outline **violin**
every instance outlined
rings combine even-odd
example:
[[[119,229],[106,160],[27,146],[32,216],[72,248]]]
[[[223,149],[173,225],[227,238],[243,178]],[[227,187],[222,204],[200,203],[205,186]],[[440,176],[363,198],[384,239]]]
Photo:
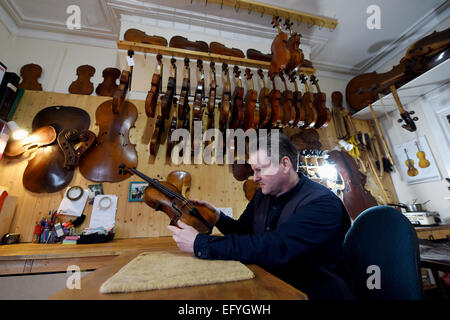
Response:
[[[73,94],[90,95],[94,90],[94,86],[92,82],[90,82],[90,78],[95,74],[96,69],[89,65],[82,65],[77,68],[77,74],[78,78],[71,84],[69,88],[69,92]]]
[[[391,85],[390,88],[392,92],[393,97],[396,102],[401,118],[399,119],[398,120],[399,124],[403,122],[402,127],[407,130],[411,132],[413,132],[417,130],[417,128],[414,122],[418,120],[418,117],[415,117],[411,118],[411,115],[415,115],[415,111],[406,111],[403,107],[400,100],[396,89],[394,85]]]
[[[148,35],[144,32],[137,29],[129,29],[125,32],[124,37],[125,41],[129,41],[141,43],[155,45],[163,46],[167,46],[167,40],[164,38],[160,36],[154,36],[156,35],[150,36]]]
[[[414,166],[414,160],[410,159],[406,149],[404,149],[405,155],[406,153],[407,160],[405,160],[405,165],[406,165],[408,169],[407,172],[408,176],[417,176],[419,172],[418,171]]]
[[[209,51],[209,47],[207,43],[203,41],[189,41],[187,38],[179,36],[175,36],[171,38],[169,43],[169,47],[177,48],[194,51],[204,52],[208,53]]]
[[[166,154],[166,158],[171,158],[171,154],[174,146],[175,146],[175,141],[172,141],[171,138],[173,133],[177,128],[177,117],[175,116],[173,116],[170,123],[168,134],[167,145]]]
[[[149,184],[144,193],[143,198],[144,202],[152,208],[158,211],[162,211],[170,218],[170,225],[177,226],[177,222],[180,220],[196,229],[200,233],[205,233],[210,234],[217,220],[215,212],[205,206],[194,204],[183,196],[178,188],[167,182],[160,182],[155,179],[153,179],[131,167],[127,167],[124,163],[119,166],[119,174],[135,174],[141,178]]]
[[[313,93],[309,91],[309,86],[308,86],[306,77],[302,74],[299,76],[302,83],[304,84],[305,88],[305,92],[303,95],[302,102],[302,106],[305,111],[305,126],[304,124],[305,129],[311,128],[315,127],[315,124],[317,120],[318,116],[316,109],[313,107],[314,95]]]
[[[244,181],[243,188],[245,196],[248,201],[251,201],[257,191],[257,190],[261,188],[259,184],[260,183],[258,183],[251,179]]]
[[[280,91],[276,89],[275,81],[275,77],[273,75],[271,78],[273,86],[273,88],[270,93],[269,96],[271,107],[271,127],[274,128],[283,128],[284,112],[282,107],[280,104],[281,95]]]
[[[422,168],[426,168],[430,166],[430,161],[426,159],[426,156],[425,152],[421,150],[417,141],[415,141],[415,144],[418,150],[418,151],[416,154],[419,160],[419,167]]]
[[[229,117],[229,113],[231,105],[230,106],[231,100],[231,87],[229,74],[228,67],[227,63],[223,63],[222,66],[222,71],[226,78],[226,79],[223,91],[220,105],[220,109],[219,126],[221,131],[225,130],[228,123]]]
[[[155,117],[158,97],[161,89],[161,85],[162,63],[162,55],[158,54],[156,57],[157,61],[155,73],[153,74],[151,84],[151,88],[148,92],[145,102],[145,111],[148,117]]]
[[[271,62],[272,58],[272,54],[264,54],[261,52],[255,49],[248,49],[246,53],[247,53],[247,59],[258,60],[260,61]]]
[[[165,128],[165,122],[161,114],[156,117],[155,126],[155,128],[151,139],[150,144],[149,150],[151,155],[156,156],[160,146],[161,142],[162,133],[164,132]]]
[[[369,191],[365,189],[366,177],[364,174],[359,171],[357,163],[348,153],[334,150],[329,153],[329,157],[336,165],[337,169],[344,181],[345,187],[343,191],[343,202],[352,220],[354,220],[360,213],[369,208],[377,205],[376,201]]]
[[[210,88],[208,102],[208,110],[207,114],[209,118],[213,118],[214,120],[214,115],[215,103],[217,86],[216,81],[215,63],[211,60],[210,67],[211,79],[210,84]]]
[[[273,41],[271,46],[272,58],[270,67],[269,72],[269,78],[276,74],[285,69],[287,65],[290,61],[291,52],[287,46],[288,37],[286,33],[282,32],[279,23],[282,20],[278,17],[274,16],[272,22],[273,28],[277,27],[278,31],[277,35]]]
[[[121,73],[119,69],[115,68],[105,68],[102,73],[104,79],[103,82],[98,85],[96,89],[96,94],[100,96],[107,96],[112,97],[114,93],[118,88],[118,86],[116,83],[117,79],[120,77]]]
[[[231,116],[229,124],[229,128],[232,129],[243,128],[244,114],[243,103],[244,89],[242,86],[241,75],[240,77],[241,72],[238,66],[234,66],[233,71],[234,75],[239,80],[235,88],[232,99],[233,103],[232,104]]]
[[[201,59],[197,59],[197,67],[200,75],[199,78],[195,92],[193,107],[193,121],[201,121],[202,119],[203,114],[203,110],[204,86],[204,82],[203,63]]]
[[[303,51],[299,48],[301,35],[297,33],[292,33],[292,28],[293,22],[290,22],[290,19],[286,19],[284,24],[290,35],[289,39],[287,42],[287,46],[290,53],[290,57],[289,61],[284,70],[286,74],[291,74],[292,72],[296,73],[303,63],[304,57]]]
[[[202,123],[203,119],[203,111],[204,107],[203,103],[204,95],[204,80],[203,63],[201,59],[197,59],[197,67],[200,74],[195,93],[193,107],[192,128],[194,128],[194,122],[198,121]],[[192,140],[192,156],[202,143],[202,138],[197,139],[195,134],[191,136]]]
[[[231,48],[231,49],[222,44],[218,42],[211,42],[209,48],[210,46],[210,52],[216,54],[230,56],[242,58],[246,58],[243,52],[239,49],[235,48]]]
[[[259,97],[258,102],[259,100],[260,114],[260,123],[259,127],[262,128],[266,128],[271,123],[272,109],[270,103],[269,96],[270,92],[268,88],[266,86],[264,73],[263,73],[262,69],[258,69],[258,74],[262,80],[263,84],[263,86],[260,90]]]
[[[239,181],[243,181],[248,179],[249,177],[254,175],[254,172],[250,164],[246,162],[241,164],[237,163],[238,161],[239,160],[235,160],[232,166],[232,170],[234,178]]]
[[[322,92],[321,91],[319,86],[318,81],[314,75],[310,76],[310,81],[315,85],[317,89],[317,93],[315,94],[314,95],[314,99],[313,103],[318,115],[317,118],[316,122],[314,126],[316,128],[326,128],[331,120],[331,113],[327,107],[326,106],[326,94]]]
[[[296,116],[296,112],[295,108],[292,103],[293,99],[293,95],[292,91],[288,89],[285,77],[284,78],[283,72],[280,72],[279,75],[284,84],[285,90],[282,95],[280,101],[284,111],[284,116],[283,120],[284,126],[293,128]]]
[[[185,69],[184,74],[180,96],[178,103],[178,112],[179,126],[186,129],[190,131],[190,127],[189,116],[190,108],[188,99],[190,92],[190,60],[186,57],[184,60]]]
[[[163,119],[169,119],[170,113],[172,106],[176,89],[176,74],[177,70],[176,63],[176,58],[171,58],[172,73],[170,77],[169,76],[166,92],[162,98],[161,99],[161,112]]]
[[[38,78],[40,77],[42,73],[42,67],[36,64],[27,64],[22,67],[20,71],[21,76],[22,80],[17,87],[22,89],[29,90],[42,91],[42,85],[38,82]]]
[[[250,88],[247,92],[245,97],[244,108],[245,112],[244,123],[244,131],[247,131],[249,129],[258,129],[259,123],[259,117],[260,113],[259,108],[257,105],[258,93],[254,89],[252,74],[250,69],[246,68],[245,72],[247,80],[251,81],[250,82]]]
[[[290,81],[294,84],[295,91],[293,93],[292,103],[294,107],[296,116],[295,119],[294,123],[294,127],[301,128],[305,126],[305,120],[306,118],[305,111],[301,104],[302,99],[302,95],[301,91],[298,90],[298,88],[296,80],[296,74],[292,72],[289,76]]]
[[[215,120],[214,111],[215,107],[216,91],[217,86],[216,84],[216,80],[215,63],[212,61],[210,64],[210,71],[211,75],[210,88],[208,100],[208,106],[207,104],[208,109],[207,113],[208,119],[207,129],[214,129],[215,125]],[[212,142],[209,142],[208,145]]]
[[[96,118],[96,123],[99,127],[99,132],[97,138],[97,145],[85,156],[80,161],[80,172],[86,179],[96,182],[118,182],[127,178],[117,173],[117,166],[123,162],[130,166],[136,166],[138,161],[137,153],[135,147],[129,140],[129,131],[134,125],[138,114],[136,106],[129,101],[125,100],[130,82],[130,72],[124,70],[121,76],[119,88],[114,95],[112,100],[105,101],[97,109],[95,114]]]

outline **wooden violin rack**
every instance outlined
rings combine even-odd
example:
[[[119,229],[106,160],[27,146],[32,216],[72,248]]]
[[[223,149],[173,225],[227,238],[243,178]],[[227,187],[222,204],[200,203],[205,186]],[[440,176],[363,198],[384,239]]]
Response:
[[[154,45],[118,40],[117,45],[119,49],[130,50],[147,53],[160,54],[164,56],[188,58],[196,60],[200,59],[204,61],[213,61],[217,63],[227,63],[230,65],[238,65],[253,68],[270,69],[270,62],[248,59],[222,55],[212,53],[200,52],[176,48]],[[314,74],[316,70],[313,68],[300,68],[299,71],[308,74]]]
[[[315,15],[293,10],[282,8],[267,4],[257,2],[249,0],[207,0],[207,2],[222,5],[229,7],[233,7],[236,11],[241,10],[245,10],[249,12],[256,12],[267,15],[274,16],[278,16],[284,19],[289,19],[300,23],[304,23],[310,25],[315,25],[322,29],[324,27],[334,31],[338,24],[338,20],[331,18]]]

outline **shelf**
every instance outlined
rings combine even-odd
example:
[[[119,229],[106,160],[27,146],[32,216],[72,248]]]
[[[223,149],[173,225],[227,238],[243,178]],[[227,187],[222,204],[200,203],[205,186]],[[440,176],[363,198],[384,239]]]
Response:
[[[230,65],[236,65],[254,68],[269,69],[270,65],[270,62],[249,59],[208,53],[168,47],[132,42],[128,41],[118,40],[117,45],[119,49],[130,50],[147,53],[160,54],[164,56],[188,58],[197,60],[201,59],[205,61],[213,61],[219,63],[227,63]],[[313,68],[300,68],[299,71],[308,74],[313,74],[316,70]]]
[[[338,23],[336,19],[306,13],[283,8],[278,7],[271,5],[257,2],[249,0],[204,0],[210,3],[215,3],[217,4],[235,8],[236,11],[240,10],[244,10],[250,12],[248,13],[255,12],[272,16],[278,16],[282,18],[287,19],[301,23],[305,23],[311,25],[316,25],[322,28],[324,27],[333,30],[337,27]]]
[[[420,97],[440,87],[450,80],[450,59],[445,60],[447,61],[441,63],[399,88],[397,88],[398,94],[403,107],[419,98]],[[392,92],[381,99],[385,107],[384,108],[380,100],[378,100],[372,104],[374,110],[377,117],[383,116],[385,111],[388,113],[398,109],[392,94]],[[369,105],[351,116],[355,119],[364,120],[373,120]]]

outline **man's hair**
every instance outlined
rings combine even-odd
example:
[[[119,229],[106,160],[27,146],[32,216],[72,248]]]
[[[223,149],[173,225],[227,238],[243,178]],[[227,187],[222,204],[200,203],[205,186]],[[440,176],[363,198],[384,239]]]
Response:
[[[298,149],[294,146],[286,135],[280,132],[279,131],[278,148],[279,149],[278,156],[278,164],[282,158],[286,156],[290,159],[294,171],[297,171],[298,167]],[[272,156],[271,155],[272,143],[271,145],[272,140],[271,133],[267,137],[267,145],[262,145],[260,140],[258,146],[258,150],[266,150],[268,158]],[[272,159],[275,160],[277,159]]]

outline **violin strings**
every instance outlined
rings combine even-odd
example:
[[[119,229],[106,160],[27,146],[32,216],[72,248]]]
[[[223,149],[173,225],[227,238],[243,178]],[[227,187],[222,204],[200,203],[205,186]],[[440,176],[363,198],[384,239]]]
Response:
[[[194,207],[192,203],[187,199],[180,194],[170,189],[162,184],[156,180],[149,177],[144,174],[141,173],[134,169],[132,171],[148,182],[155,188],[165,194],[176,198],[180,200],[188,206],[188,208],[192,208]]]

